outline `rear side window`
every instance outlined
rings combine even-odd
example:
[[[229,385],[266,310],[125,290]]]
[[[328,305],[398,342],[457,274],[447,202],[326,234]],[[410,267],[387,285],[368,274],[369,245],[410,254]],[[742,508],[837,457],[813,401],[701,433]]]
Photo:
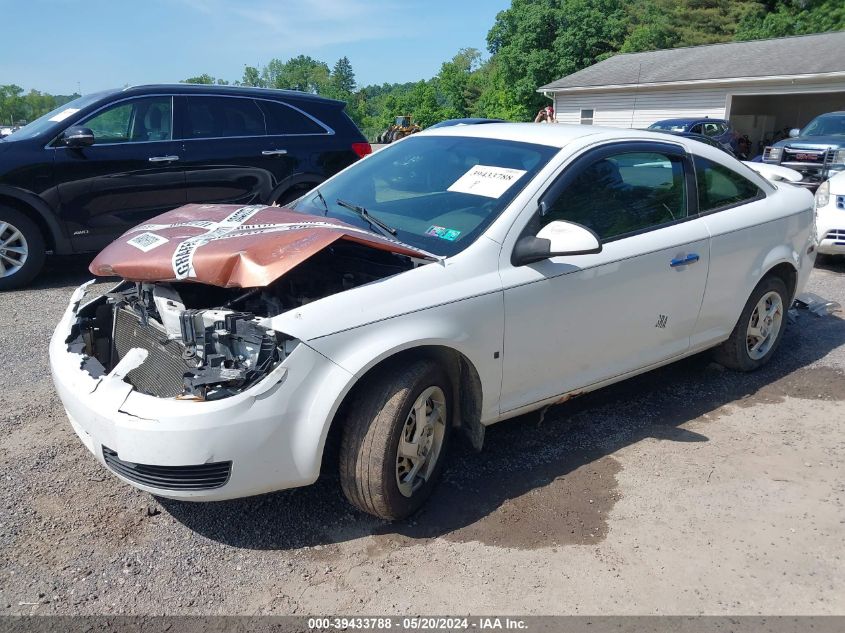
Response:
[[[266,117],[268,135],[322,134],[326,134],[326,130],[312,119],[294,108],[279,102],[267,101],[258,101]]]
[[[264,115],[253,99],[244,98],[214,97],[188,97],[187,104],[186,138],[210,138],[260,136],[265,135]]]
[[[695,156],[695,167],[698,193],[699,211],[703,213],[754,199],[762,195],[758,186],[739,174],[728,168],[704,158]]]

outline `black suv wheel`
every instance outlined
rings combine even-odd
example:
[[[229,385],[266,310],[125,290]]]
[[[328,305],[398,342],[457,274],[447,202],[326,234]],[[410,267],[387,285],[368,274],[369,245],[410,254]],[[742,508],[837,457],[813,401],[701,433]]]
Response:
[[[45,246],[43,237],[37,225],[29,218],[17,210],[6,207],[0,206],[0,291],[17,288],[27,284],[39,273],[43,265],[45,257]]]

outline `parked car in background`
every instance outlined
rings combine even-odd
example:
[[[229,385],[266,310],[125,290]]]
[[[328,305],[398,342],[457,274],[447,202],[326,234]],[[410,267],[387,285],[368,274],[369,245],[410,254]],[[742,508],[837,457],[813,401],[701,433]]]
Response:
[[[0,141],[0,224],[5,241],[0,241],[0,291],[25,285],[40,271],[47,251],[60,254],[90,252],[101,248],[130,227],[164,211],[192,202],[252,204],[286,204],[371,151],[369,144],[344,111],[345,103],[299,92],[233,87],[177,84],[133,87],[83,96],[56,109]]]
[[[732,149],[714,138],[695,133],[687,132],[682,132],[666,130],[661,130],[649,128],[650,131],[659,132],[687,138],[709,145],[727,153],[731,156],[736,156]]]
[[[443,127],[468,125],[472,125],[507,122],[501,119],[481,118],[457,118],[455,119],[450,119],[442,121],[430,126],[425,129],[435,129]]]
[[[820,254],[831,255],[845,255],[845,171],[835,175],[820,185],[815,194],[816,219],[818,250]]]
[[[732,129],[729,121],[722,119],[712,119],[706,118],[683,118],[669,119],[658,121],[649,126],[649,130],[669,132],[694,134],[708,137],[720,143],[732,152],[736,152],[736,135]]]
[[[749,372],[768,362],[780,344],[793,298],[803,287],[815,262],[812,198],[807,190],[768,181],[719,149],[683,137],[589,126],[504,124],[429,129],[388,147],[333,177],[286,209],[260,206],[188,205],[132,229],[99,254],[90,267],[94,274],[116,274],[126,281],[103,297],[76,290],[50,341],[50,364],[56,388],[78,436],[98,460],[124,481],[157,495],[188,500],[230,499],[314,483],[323,465],[339,472],[345,496],[359,509],[390,520],[409,516],[428,498],[440,474],[454,430],[462,429],[480,450],[487,425],[565,400],[709,348],[729,368]],[[340,460],[324,458],[326,443],[338,440]]]
[[[790,129],[790,137],[765,148],[762,159],[764,163],[780,164],[800,172],[804,177],[801,185],[814,189],[826,180],[845,169],[845,112],[832,112],[815,117],[804,129]]]

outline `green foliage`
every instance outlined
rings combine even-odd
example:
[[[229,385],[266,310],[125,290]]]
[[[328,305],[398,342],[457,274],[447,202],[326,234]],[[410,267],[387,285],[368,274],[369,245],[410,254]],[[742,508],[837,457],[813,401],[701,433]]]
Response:
[[[29,122],[81,95],[52,95],[33,90],[25,94],[22,87],[11,84],[9,85],[0,85],[0,123],[6,125],[15,125]]]
[[[756,9],[747,13],[739,23],[735,36],[740,40],[747,40],[800,35],[845,29],[845,3],[840,0],[777,0],[758,3]]]
[[[300,55],[284,62],[278,59],[271,60],[264,68],[261,75],[265,86],[271,88],[296,90],[315,94],[325,92],[329,84],[330,71],[326,63],[312,58],[306,55]]]
[[[240,85],[252,87],[265,87],[265,85],[258,68],[251,66],[245,66]]]
[[[208,74],[203,74],[198,76],[185,79],[180,81],[180,83],[197,84],[203,84],[210,85],[214,84],[219,85],[229,85],[229,81],[222,79],[217,79],[212,76]]]

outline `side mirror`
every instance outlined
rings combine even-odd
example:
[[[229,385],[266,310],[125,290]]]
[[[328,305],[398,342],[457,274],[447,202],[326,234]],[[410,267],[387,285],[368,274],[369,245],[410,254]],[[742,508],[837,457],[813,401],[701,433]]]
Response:
[[[598,253],[602,251],[602,246],[600,240],[596,234],[588,228],[578,224],[562,221],[553,221],[541,229],[537,236],[526,236],[519,239],[516,243],[512,257],[512,263],[516,266],[525,265],[557,256],[572,256]]]
[[[795,138],[799,136],[800,134],[800,129],[798,128],[791,128],[789,132],[789,137],[791,138]]]
[[[92,130],[88,128],[80,126],[70,126],[63,134],[60,140],[65,146],[74,148],[83,147],[87,147],[93,145],[95,141],[94,134]]]

